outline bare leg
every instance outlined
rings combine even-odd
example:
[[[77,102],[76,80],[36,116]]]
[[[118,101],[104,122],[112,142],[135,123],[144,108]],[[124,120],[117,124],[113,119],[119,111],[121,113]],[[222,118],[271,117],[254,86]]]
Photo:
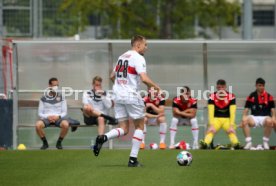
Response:
[[[249,149],[253,146],[252,145],[251,139],[252,140],[250,132],[250,127],[254,127],[255,126],[255,122],[253,118],[249,116],[246,117],[246,118],[242,120],[242,124],[241,125],[243,129],[243,131],[245,138],[246,146],[245,144],[244,149],[248,150]]]
[[[144,119],[144,127],[143,134],[144,134],[142,142],[140,146],[140,149],[144,149],[145,147],[145,139],[147,131],[147,125],[146,127],[148,120],[146,116]]]
[[[127,135],[129,131],[129,125],[130,121],[127,119],[128,120],[120,121],[119,122],[119,127],[123,129],[124,133],[124,135]]]
[[[105,121],[103,117],[99,117],[97,118],[98,122],[98,135],[103,135],[105,131]]]
[[[271,133],[273,125],[273,121],[271,117],[266,117],[264,123],[264,133],[263,142],[263,146],[265,150],[269,150],[270,149],[269,142],[268,144]]]
[[[251,136],[250,129],[250,127],[254,127],[255,125],[255,123],[252,117],[247,116],[245,120],[242,121],[242,126],[244,135],[246,138]]]
[[[271,134],[273,124],[272,119],[267,117],[265,120],[264,125],[264,137],[265,137],[269,138]]]
[[[61,130],[60,131],[60,135],[57,141],[56,146],[57,149],[63,149],[62,144],[61,144],[64,138],[68,132],[69,126],[69,124],[67,120],[63,120],[60,125]]]
[[[112,130],[108,132],[104,135],[99,135],[97,136],[95,145],[93,147],[93,151],[95,156],[98,156],[102,146],[102,144],[108,140],[125,135],[128,133],[129,129],[129,122],[127,118],[126,118],[119,122],[119,128],[112,129]]]
[[[110,123],[115,124],[117,124],[117,122],[115,118],[108,115],[106,115],[96,110],[90,105],[85,105],[83,108],[83,112],[86,117],[90,117],[91,116],[96,117],[100,117],[100,116],[105,118],[106,119],[110,121]]]
[[[60,125],[61,129],[60,133],[60,137],[63,138],[67,135],[69,127],[69,124],[67,120],[63,120]]]
[[[39,120],[37,121],[35,127],[36,125],[36,132],[37,134],[40,138],[45,137],[45,133],[43,129],[44,129],[45,125],[44,125],[43,121]]]
[[[140,119],[133,120],[135,128],[135,129],[144,130],[144,118],[140,118]]]
[[[45,133],[43,129],[44,127],[45,129],[45,126],[42,120],[38,120],[36,123],[36,132],[41,139],[43,143],[43,144],[40,149],[43,150],[47,149],[49,146],[46,138]]]

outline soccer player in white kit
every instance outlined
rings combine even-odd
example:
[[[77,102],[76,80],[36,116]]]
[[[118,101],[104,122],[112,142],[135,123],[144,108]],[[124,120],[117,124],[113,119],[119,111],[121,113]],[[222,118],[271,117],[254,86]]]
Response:
[[[95,146],[94,144],[93,151],[96,157],[98,155],[103,143],[111,139],[122,136],[127,134],[129,130],[129,119],[133,120],[135,127],[135,129],[132,140],[132,147],[128,163],[128,167],[140,167],[141,165],[137,160],[139,149],[141,143],[143,138],[144,120],[144,110],[145,108],[143,100],[139,92],[140,81],[146,84],[148,88],[153,87],[159,91],[160,91],[159,86],[154,83],[148,76],[146,72],[146,62],[143,56],[146,51],[147,47],[147,42],[144,36],[136,35],[131,39],[131,43],[132,49],[126,52],[119,57],[116,65],[111,75],[111,79],[114,83],[113,89],[114,93],[115,111],[115,116],[119,123],[119,128],[115,128],[108,132],[104,135],[97,136]]]

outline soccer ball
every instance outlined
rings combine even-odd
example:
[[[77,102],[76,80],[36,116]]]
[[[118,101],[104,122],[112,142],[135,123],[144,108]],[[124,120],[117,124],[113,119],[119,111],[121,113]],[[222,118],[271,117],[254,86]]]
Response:
[[[150,143],[149,148],[150,146],[150,149],[154,150],[158,149],[158,145],[155,143]]]
[[[192,154],[190,152],[186,151],[180,151],[182,152],[178,153],[177,158],[177,163],[181,166],[190,166],[192,162]]]

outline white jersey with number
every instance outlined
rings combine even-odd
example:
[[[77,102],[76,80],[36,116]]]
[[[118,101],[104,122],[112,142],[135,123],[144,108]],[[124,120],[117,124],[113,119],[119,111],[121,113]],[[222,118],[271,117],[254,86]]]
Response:
[[[115,100],[113,100],[117,103],[126,104],[131,104],[142,105],[144,104],[139,92],[140,90],[140,78],[139,74],[145,72],[146,72],[146,62],[143,56],[141,55],[137,52],[133,50],[129,50],[120,56],[114,69],[115,76],[115,80],[114,84],[113,89],[115,96]]]

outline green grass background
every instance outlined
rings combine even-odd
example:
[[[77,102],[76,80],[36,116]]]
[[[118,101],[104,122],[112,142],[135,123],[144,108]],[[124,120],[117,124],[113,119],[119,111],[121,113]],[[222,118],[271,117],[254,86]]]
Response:
[[[179,150],[146,150],[140,151],[139,159],[144,165],[144,167],[134,168],[128,168],[127,163],[130,150],[111,150],[103,149],[99,157],[95,157],[90,150],[54,150],[38,151],[34,150],[20,151],[0,151],[0,185],[3,186],[29,185],[27,186],[38,185],[46,186],[65,185],[71,186],[76,185],[125,185],[129,186],[136,185],[158,185],[162,186],[175,185],[210,185],[214,186],[231,185],[235,186],[244,185],[252,186],[257,185],[263,185],[267,186],[276,184],[276,176],[275,172],[276,164],[276,151],[248,151],[242,150],[238,151],[224,150],[200,150],[190,151],[193,156],[193,161],[191,167],[180,167],[176,162],[176,156]]]

